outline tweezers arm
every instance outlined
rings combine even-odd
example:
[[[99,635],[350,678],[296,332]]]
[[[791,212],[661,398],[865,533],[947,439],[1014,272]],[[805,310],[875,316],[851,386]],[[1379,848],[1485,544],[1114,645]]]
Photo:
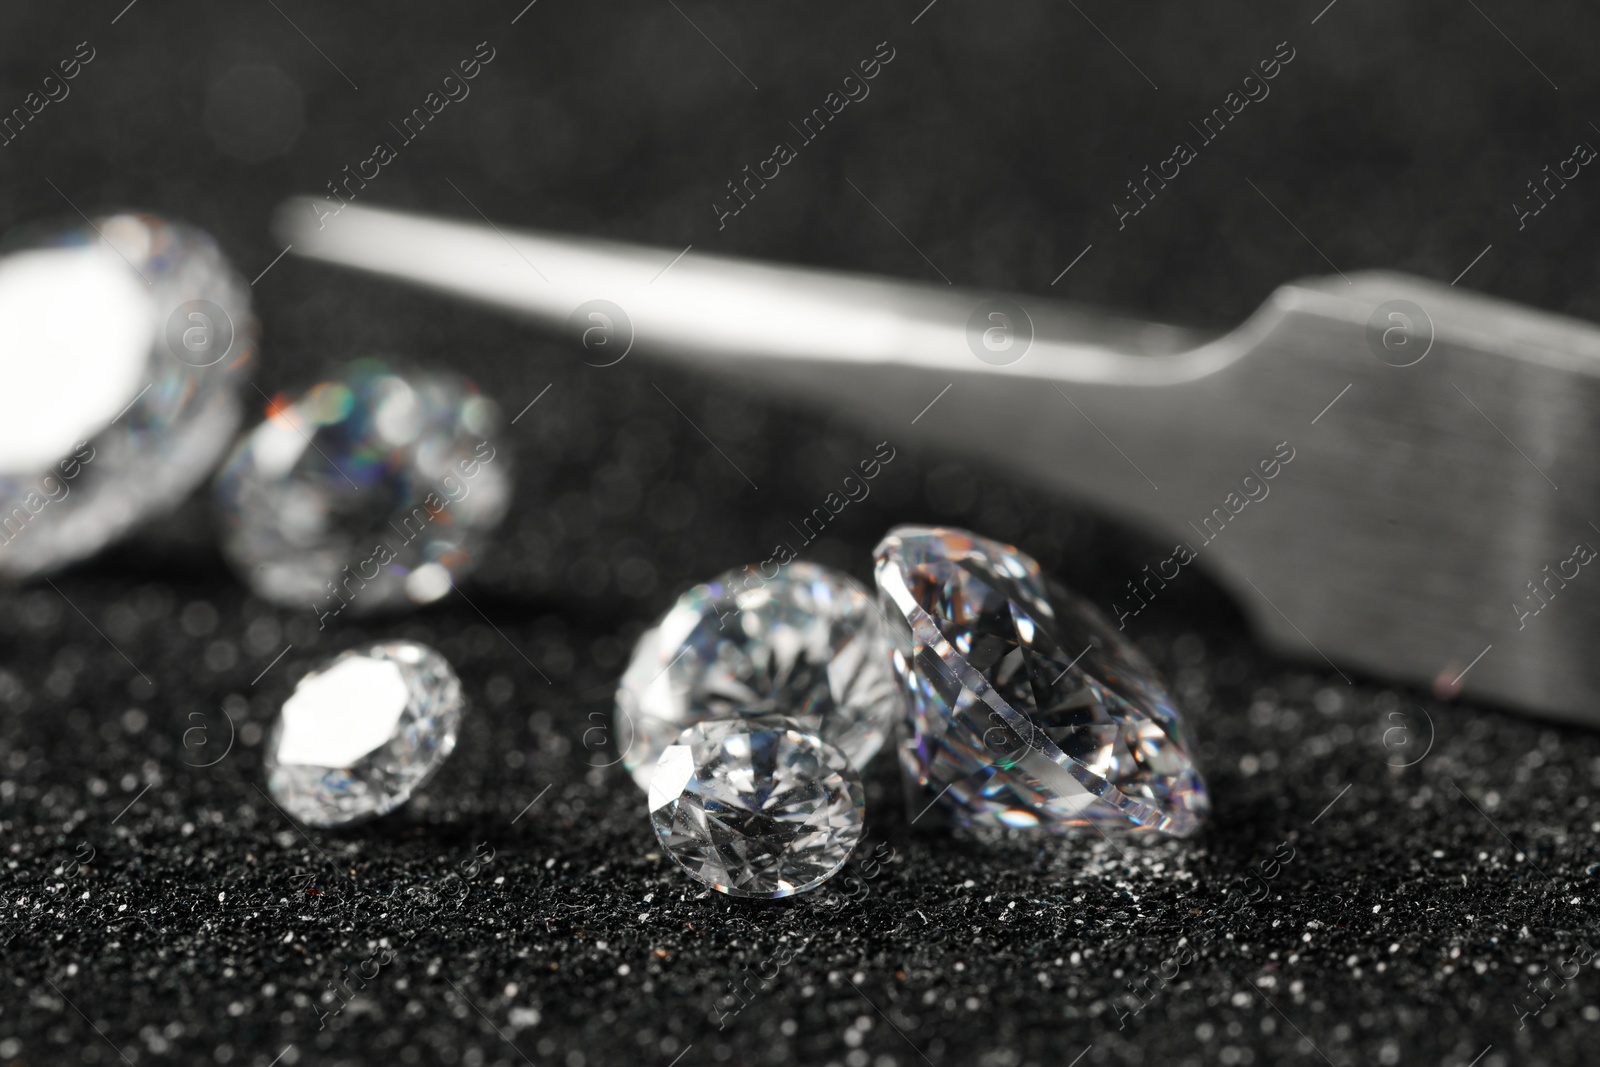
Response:
[[[1130,320],[1047,300],[1003,297],[945,286],[763,263],[686,251],[676,257],[662,249],[614,242],[506,231],[491,224],[432,218],[350,204],[331,216],[321,199],[297,198],[281,206],[275,229],[297,254],[382,274],[505,308],[561,328],[580,306],[597,299],[609,300],[627,315],[635,342],[644,349],[692,353],[698,358],[902,365],[950,373],[981,371],[1074,383],[1163,385],[1202,378],[1233,358],[1234,352],[1195,351],[1206,337],[1179,328]],[[985,310],[998,299],[1025,308],[1028,321],[1015,327],[1033,333],[1023,359],[979,361],[973,348],[972,321],[988,326]]]

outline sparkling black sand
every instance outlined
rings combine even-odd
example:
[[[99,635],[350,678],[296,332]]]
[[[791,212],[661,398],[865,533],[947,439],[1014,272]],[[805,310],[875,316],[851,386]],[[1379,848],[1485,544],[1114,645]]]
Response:
[[[1336,1064],[1583,1064],[1600,1048],[1600,978],[1594,967],[1600,737],[1533,721],[1265,654],[1203,572],[1189,567],[1130,628],[1171,680],[1198,728],[1216,819],[1197,841],[1137,848],[1101,842],[964,844],[910,827],[889,762],[870,771],[870,842],[852,900],[752,906],[705,893],[662,858],[609,732],[610,691],[634,635],[681,588],[741,560],[757,560],[930,399],[910,395],[860,430],[632,358],[604,371],[583,365],[572,346],[477,311],[296,260],[291,253],[254,285],[266,331],[259,382],[271,394],[342,358],[384,350],[460,366],[518,418],[519,499],[497,548],[463,592],[412,618],[317,625],[311,609],[276,611],[248,597],[215,553],[205,497],[102,558],[0,600],[0,1062],[615,1064]],[[1492,243],[1460,284],[1595,318],[1596,194],[1581,177],[1520,230],[1512,200],[1591,131],[1596,13],[1579,5],[1423,4],[1321,3],[1171,6],[1139,16],[1112,6],[906,4],[834,14],[648,3],[604,12],[551,0],[453,10],[276,4],[174,9],[114,3],[0,12],[0,106],[19,105],[86,38],[95,58],[0,151],[0,222],[134,204],[207,226],[253,278],[282,250],[265,229],[273,205],[342,175],[486,39],[495,57],[359,195],[366,202],[419,208],[516,224],[938,279],[862,194],[954,282],[1082,298],[1221,329],[1241,319],[1281,280],[1329,267],[1245,182],[1254,181],[1341,270],[1387,265],[1448,281]],[[348,834],[300,833],[259,791],[262,735],[299,672],[352,643],[393,635],[433,643],[454,661],[474,704],[455,757],[424,795],[392,818]],[[1139,567],[1171,553],[960,458],[901,445],[871,489],[802,554],[860,575],[876,538],[895,521],[951,521],[1016,542],[1104,607]],[[1123,187],[1287,39],[1296,57],[1148,207],[1116,229]],[[712,202],[885,39],[895,59],[720,232]],[[956,391],[924,415],[971,434],[1007,430],[962,424]]]

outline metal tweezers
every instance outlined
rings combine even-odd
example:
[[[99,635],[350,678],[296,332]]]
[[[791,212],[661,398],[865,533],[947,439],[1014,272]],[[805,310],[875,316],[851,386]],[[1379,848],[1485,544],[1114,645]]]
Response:
[[[1048,491],[1074,497],[1170,546],[1130,575],[1109,613],[1125,622],[1186,567],[1201,567],[1231,593],[1269,647],[1325,665],[1336,685],[1358,672],[1428,688],[1440,700],[1466,694],[1553,719],[1600,725],[1600,567],[1592,566],[1600,540],[1600,328],[1399,273],[1365,273],[1287,283],[1239,328],[1219,336],[1119,317],[1065,303],[595,240],[521,232],[352,205],[319,220],[316,201],[295,200],[282,207],[277,230],[298,254],[387,275],[513,311],[619,351],[667,359],[853,418],[887,436],[951,448],[1004,468]]]

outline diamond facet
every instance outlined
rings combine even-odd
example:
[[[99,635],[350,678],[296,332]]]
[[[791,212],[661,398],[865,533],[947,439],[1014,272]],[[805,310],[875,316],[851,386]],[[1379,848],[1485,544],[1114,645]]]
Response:
[[[650,817],[664,848],[695,878],[730,896],[776,899],[813,889],[842,868],[863,833],[865,806],[860,779],[841,751],[787,719],[771,716],[704,722],[689,727],[662,753],[649,789]]]
[[[176,507],[212,469],[237,431],[242,411],[238,396],[254,360],[258,330],[247,287],[209,236],[195,228],[148,215],[122,214],[63,231],[21,231],[9,237],[0,268],[0,573],[21,577],[51,570],[97,552],[146,518]]]
[[[459,679],[441,653],[412,642],[395,642],[347,651],[303,677],[285,703],[268,745],[265,762],[269,792],[288,814],[308,825],[327,827],[343,825],[384,814],[400,806],[437,771],[454,748],[464,704]]]
[[[489,532],[507,513],[512,487],[509,451],[492,437],[499,423],[498,408],[469,382],[454,375],[409,372],[377,360],[363,360],[295,398],[274,398],[265,421],[244,437],[219,476],[217,490],[225,554],[258,595],[282,605],[311,605],[321,619],[349,608],[356,614],[435,601],[476,564]]]
[[[1196,831],[1210,809],[1205,787],[1189,756],[1190,747],[1179,712],[1147,661],[1092,605],[1044,579],[1036,561],[1012,547],[958,529],[905,526],[893,529],[876,549],[876,577],[886,611],[906,622],[894,659],[909,696],[912,737],[901,746],[901,763],[918,805],[938,798],[957,826],[1037,827],[1058,831],[1084,827],[1186,836]]]
[[[783,714],[842,750],[855,768],[862,769],[884,744],[903,708],[890,663],[888,635],[881,616],[867,593],[846,575],[814,564],[793,562],[768,579],[753,568],[730,571],[683,594],[654,628],[640,637],[616,695],[616,735],[627,767],[642,790],[648,790],[659,756],[688,724],[743,715]]]

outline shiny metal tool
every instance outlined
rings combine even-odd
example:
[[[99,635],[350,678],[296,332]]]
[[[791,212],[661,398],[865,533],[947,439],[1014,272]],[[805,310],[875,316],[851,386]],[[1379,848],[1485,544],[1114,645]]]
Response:
[[[349,205],[329,216],[321,201],[293,200],[280,209],[278,231],[298,254],[384,274],[515,311],[557,327],[603,325],[598,337],[847,415],[891,441],[920,441],[990,462],[1095,507],[1170,546],[1132,574],[1111,612],[1125,624],[1192,566],[1203,568],[1229,590],[1271,647],[1329,665],[1429,687],[1443,699],[1463,693],[1551,718],[1600,725],[1600,566],[1592,566],[1600,530],[1600,327],[1408,276],[1375,272],[1302,281],[1282,286],[1244,325],[1219,337],[1116,317],[1064,303],[585,239],[527,233]]]

